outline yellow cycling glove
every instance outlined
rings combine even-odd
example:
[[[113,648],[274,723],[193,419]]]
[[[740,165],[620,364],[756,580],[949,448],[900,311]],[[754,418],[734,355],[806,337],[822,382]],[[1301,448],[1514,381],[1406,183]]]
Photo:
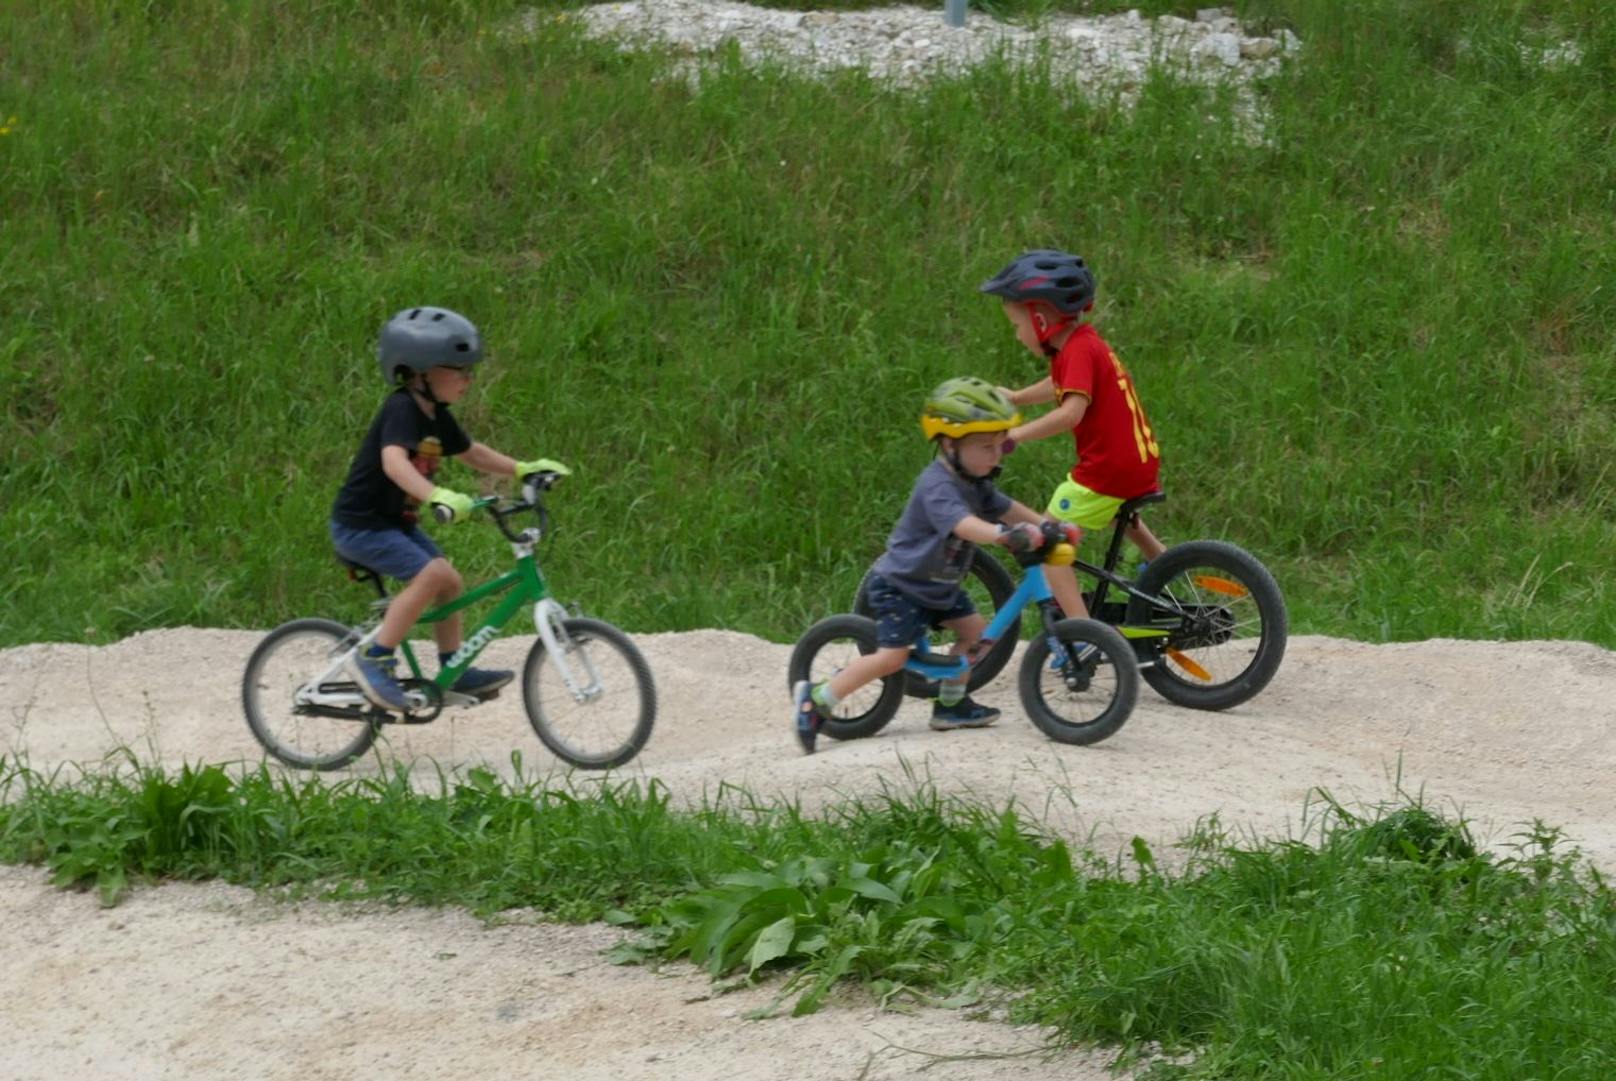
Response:
[[[434,507],[434,515],[439,521],[452,522],[466,517],[471,513],[474,503],[473,497],[444,487],[438,486],[433,489],[427,501]],[[446,519],[437,511],[440,507],[446,509],[449,515]]]
[[[548,472],[563,476],[570,475],[570,469],[564,465],[551,459],[543,458],[530,461],[520,461],[515,463],[515,476],[520,479],[534,473]]]

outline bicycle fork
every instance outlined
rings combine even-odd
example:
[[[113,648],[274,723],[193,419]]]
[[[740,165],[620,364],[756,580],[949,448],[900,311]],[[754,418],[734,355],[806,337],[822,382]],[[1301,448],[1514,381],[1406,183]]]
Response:
[[[1088,664],[1098,652],[1098,647],[1088,642],[1076,644],[1064,642],[1054,630],[1055,625],[1063,615],[1052,600],[1039,605],[1043,619],[1046,638],[1050,653],[1048,664],[1051,671],[1059,672],[1065,670],[1071,673],[1081,673],[1085,677],[1093,674],[1088,670]],[[1068,674],[1068,683],[1075,677]]]
[[[595,700],[604,694],[599,675],[587,653],[578,648],[566,629],[563,622],[567,614],[563,606],[552,598],[547,597],[535,603],[534,618],[538,633],[570,693],[576,702],[582,703]],[[570,657],[581,657],[583,673],[574,672]]]

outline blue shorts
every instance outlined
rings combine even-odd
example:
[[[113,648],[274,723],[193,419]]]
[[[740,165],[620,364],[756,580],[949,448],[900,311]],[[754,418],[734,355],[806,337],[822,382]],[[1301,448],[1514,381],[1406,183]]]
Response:
[[[867,589],[867,598],[878,629],[878,645],[882,648],[906,648],[915,645],[922,633],[935,629],[944,623],[970,616],[976,612],[975,605],[963,588],[958,589],[949,607],[940,609],[923,606],[896,588],[881,574],[871,574]]]
[[[329,525],[331,538],[338,554],[343,558],[404,582],[411,581],[431,560],[442,557],[442,552],[429,536],[414,526],[389,529],[370,529],[353,527],[332,520]]]

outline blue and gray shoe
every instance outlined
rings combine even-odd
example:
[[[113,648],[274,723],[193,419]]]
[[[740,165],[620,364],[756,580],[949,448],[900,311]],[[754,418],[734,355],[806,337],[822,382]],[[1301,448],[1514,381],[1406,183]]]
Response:
[[[1001,710],[979,704],[967,697],[952,706],[945,707],[939,702],[935,702],[929,724],[932,729],[939,731],[990,726],[1000,718]]]
[[[379,656],[355,655],[348,660],[345,669],[365,698],[378,708],[396,713],[405,713],[408,708],[408,702],[403,689],[395,677],[396,659],[393,655]]]
[[[513,680],[515,674],[509,670],[486,670],[473,667],[465,670],[452,687],[451,691],[474,696],[486,700],[496,696],[499,690]]]
[[[794,725],[797,736],[806,754],[814,753],[818,733],[823,723],[823,714],[812,696],[813,684],[808,680],[800,680],[793,686]]]

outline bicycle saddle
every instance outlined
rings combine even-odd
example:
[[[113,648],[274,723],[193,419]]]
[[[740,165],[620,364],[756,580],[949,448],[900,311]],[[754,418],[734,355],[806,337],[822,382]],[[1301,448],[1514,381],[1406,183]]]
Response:
[[[346,558],[339,554],[335,554],[336,560],[347,569],[348,577],[355,582],[372,584],[376,589],[379,595],[383,597],[387,596],[385,585],[381,574],[372,568]]]
[[[1145,506],[1165,501],[1167,497],[1164,491],[1157,490],[1128,500],[1122,503],[1117,512],[1117,516],[1125,520],[1129,519]]]

